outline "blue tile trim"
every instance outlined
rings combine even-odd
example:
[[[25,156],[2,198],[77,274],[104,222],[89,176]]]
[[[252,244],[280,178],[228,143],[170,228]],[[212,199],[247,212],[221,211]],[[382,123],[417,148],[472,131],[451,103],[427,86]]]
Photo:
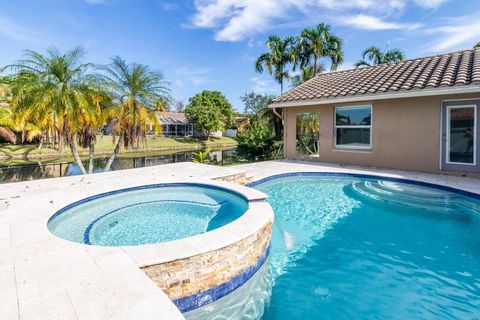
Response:
[[[196,309],[220,299],[238,288],[250,279],[260,268],[266,261],[270,251],[270,247],[269,245],[263,253],[255,263],[245,269],[238,275],[226,282],[217,286],[196,294],[175,300],[173,302],[182,313],[184,313]]]
[[[85,203],[101,198],[117,194],[122,193],[147,189],[163,188],[170,187],[196,187],[216,190],[226,192],[239,197],[244,200],[248,202],[248,199],[242,194],[238,192],[228,189],[211,185],[204,184],[200,183],[162,183],[158,184],[155,184],[139,186],[120,189],[104,193],[102,193],[89,197],[80,200],[72,203],[62,208],[52,215],[48,220],[47,224],[55,218],[69,210],[81,204]]]
[[[290,173],[286,173],[275,175],[270,176],[253,182],[246,185],[249,187],[255,187],[270,181],[290,177],[303,176],[307,177],[311,176],[318,177],[351,177],[371,179],[381,180],[388,181],[397,182],[420,186],[433,188],[458,194],[480,200],[480,194],[451,187],[425,182],[406,179],[372,175],[365,174],[349,173],[323,172],[294,172]]]
[[[115,209],[100,216],[93,220],[86,228],[84,232],[83,240],[85,244],[91,245],[90,234],[91,230],[96,223],[106,217],[121,210],[128,208],[134,207],[140,205],[155,203],[179,203],[192,204],[198,206],[215,207],[223,205],[226,201],[221,202],[216,204],[211,204],[192,201],[178,200],[157,200],[151,201],[140,202],[125,206]]]

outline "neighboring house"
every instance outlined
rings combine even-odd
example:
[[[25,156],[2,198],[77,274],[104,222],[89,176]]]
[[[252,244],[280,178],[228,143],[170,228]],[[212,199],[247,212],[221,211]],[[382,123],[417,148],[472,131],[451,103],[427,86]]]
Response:
[[[184,137],[189,137],[193,136],[194,132],[194,124],[190,123],[187,119],[184,113],[170,112],[155,112],[156,115],[162,127],[162,131],[161,134],[165,136]],[[148,131],[152,134],[154,133],[154,129],[153,124],[149,123],[148,122],[147,127]]]
[[[227,137],[231,137],[235,138],[239,132],[243,132],[249,123],[250,122],[250,118],[245,116],[236,116],[235,119],[235,127],[230,129],[225,129],[227,130],[223,131],[222,135]]]
[[[464,173],[480,173],[480,160],[478,156],[480,127],[479,122],[480,94],[480,49],[475,49],[408,60],[402,62],[328,73],[323,73],[278,97],[272,102],[271,108],[283,108],[285,157],[289,159],[303,159],[337,163],[431,172],[446,171],[456,171]]]

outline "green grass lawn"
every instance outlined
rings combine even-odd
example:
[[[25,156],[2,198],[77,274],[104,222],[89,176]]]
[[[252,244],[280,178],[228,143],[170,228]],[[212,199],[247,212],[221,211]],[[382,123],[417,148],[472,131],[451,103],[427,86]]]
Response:
[[[237,144],[236,140],[228,137],[212,138],[208,140],[203,140],[192,138],[177,138],[148,136],[145,144],[134,150],[121,150],[120,155],[133,154],[143,154],[154,151],[192,150],[201,148],[205,145],[211,148],[216,148],[235,147]],[[27,144],[11,145],[13,144],[0,144],[0,165],[10,165],[27,163],[45,160],[60,161],[70,161],[71,159],[69,148],[67,147],[63,155],[58,153],[58,151],[49,147],[44,147],[38,150],[37,145]],[[97,137],[97,142],[95,148],[95,155],[101,155],[111,154],[115,146],[110,136]],[[81,155],[86,155],[89,151],[80,148]]]

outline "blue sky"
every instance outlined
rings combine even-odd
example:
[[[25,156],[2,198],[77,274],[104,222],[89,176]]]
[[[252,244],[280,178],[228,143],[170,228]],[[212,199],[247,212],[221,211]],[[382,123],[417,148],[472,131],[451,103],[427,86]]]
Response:
[[[331,24],[334,32],[344,40],[345,62],[341,69],[350,68],[360,57],[362,50],[371,45],[402,49],[409,58],[472,47],[480,38],[480,0],[231,0],[162,1],[157,0],[0,0],[0,65],[8,64],[20,58],[24,49],[43,50],[51,45],[64,49],[81,45],[86,51],[86,59],[96,63],[107,63],[111,56],[120,55],[128,61],[149,64],[152,68],[162,71],[171,84],[172,96],[187,103],[189,97],[205,89],[222,91],[238,110],[243,109],[239,96],[251,90],[263,93],[279,94],[279,86],[272,81],[270,76],[256,73],[253,66],[256,57],[265,50],[264,43],[267,36],[273,33],[282,36],[299,34],[303,28],[325,22]]]

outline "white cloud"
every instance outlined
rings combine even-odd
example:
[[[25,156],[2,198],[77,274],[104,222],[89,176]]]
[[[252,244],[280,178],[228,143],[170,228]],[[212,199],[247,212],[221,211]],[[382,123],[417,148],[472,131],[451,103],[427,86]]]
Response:
[[[256,33],[263,32],[271,28],[278,22],[289,22],[300,19],[295,13],[301,12],[306,19],[313,12],[331,11],[339,15],[343,13],[361,10],[367,10],[373,13],[380,13],[383,15],[389,15],[395,12],[399,12],[404,9],[407,0],[313,0],[309,1],[301,0],[196,0],[194,3],[196,11],[190,22],[191,26],[201,28],[211,28],[216,30],[215,39],[219,41],[236,41],[241,40]]]
[[[259,77],[256,76],[249,79],[252,84],[251,89],[254,92],[262,94],[275,94],[275,95],[279,94],[280,89],[279,84],[270,79],[266,79]],[[288,81],[284,81],[284,89],[288,85]]]
[[[387,0],[383,1],[379,0],[316,0],[317,4],[327,9],[334,10],[346,10],[344,9],[353,10],[371,10],[377,12],[390,13],[399,10],[403,10],[406,4],[406,0]]]
[[[175,70],[175,74],[179,79],[175,80],[175,84],[180,86],[184,86],[183,85],[185,81],[189,82],[195,86],[199,86],[215,82],[209,73],[214,70],[211,68],[196,68],[182,67]]]
[[[478,15],[474,16],[461,17],[450,20],[450,24],[427,30],[427,33],[434,34],[440,34],[440,36],[428,46],[428,51],[437,52],[454,49],[472,48],[475,43],[479,41],[479,35],[478,30],[480,30],[480,21],[478,21]],[[464,22],[468,20],[468,24]]]
[[[179,9],[180,9],[180,5],[176,3],[172,2],[162,2],[160,3],[159,4],[160,8],[161,8],[165,11],[169,12],[171,11],[175,11]]]
[[[40,43],[41,41],[40,37],[34,31],[21,26],[7,18],[0,17],[0,34],[6,37],[19,42],[28,43]]]
[[[420,6],[427,8],[437,8],[449,1],[450,0],[415,0],[415,3]]]
[[[358,29],[373,30],[413,30],[417,29],[423,25],[416,23],[407,24],[409,23],[402,23],[392,22],[386,21],[376,17],[362,14],[352,16],[348,16],[340,19],[340,23],[354,27]]]

